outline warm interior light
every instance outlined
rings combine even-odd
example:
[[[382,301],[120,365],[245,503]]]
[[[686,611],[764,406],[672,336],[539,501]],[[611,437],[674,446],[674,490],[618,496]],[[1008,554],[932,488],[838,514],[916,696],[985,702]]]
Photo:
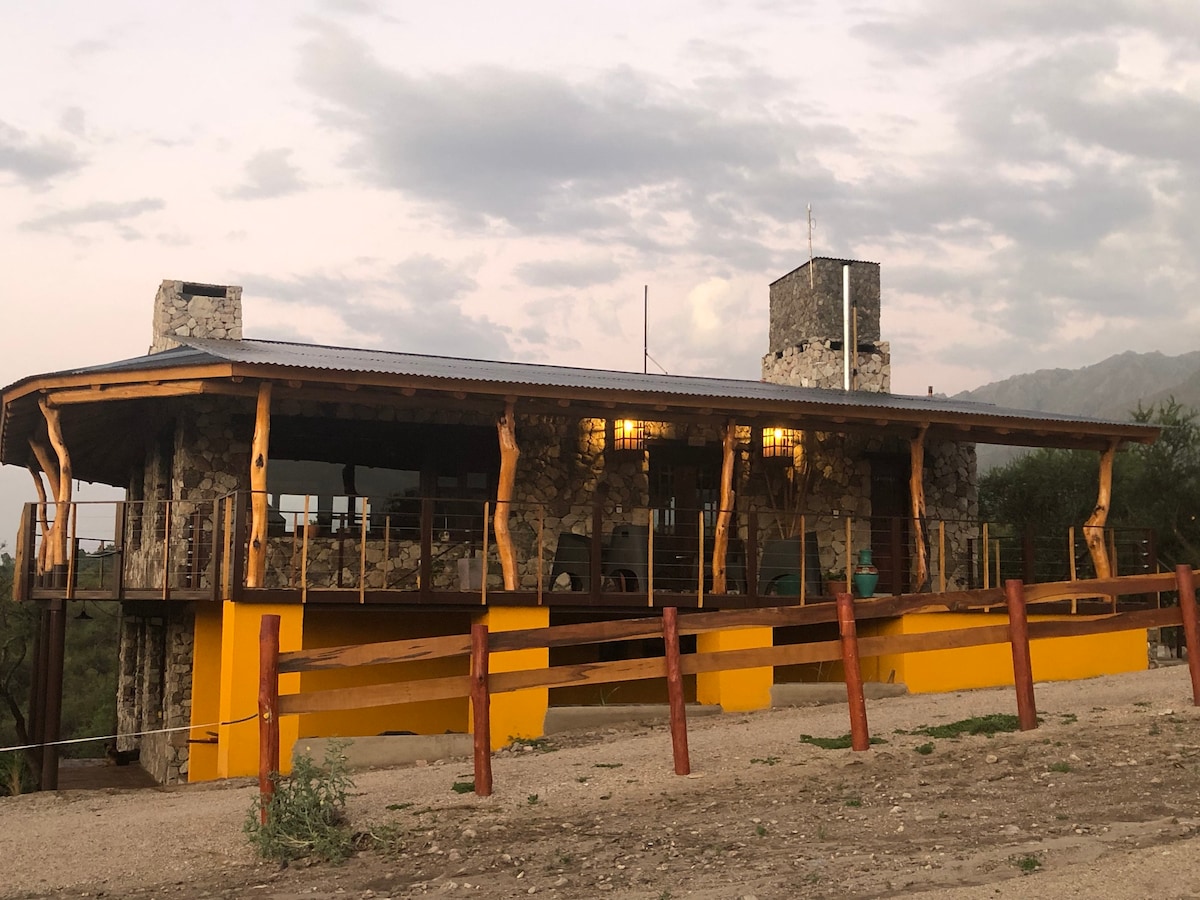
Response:
[[[645,445],[645,425],[644,421],[622,419],[614,422],[613,448],[618,451],[643,450]]]
[[[795,430],[779,427],[764,428],[762,436],[762,450],[764,458],[793,458],[799,432]]]

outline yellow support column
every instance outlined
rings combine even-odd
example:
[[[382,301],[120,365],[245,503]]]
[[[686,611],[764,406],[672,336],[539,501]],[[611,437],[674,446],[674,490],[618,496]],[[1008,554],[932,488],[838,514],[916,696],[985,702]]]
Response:
[[[250,604],[225,601],[222,608],[220,647],[221,656],[219,713],[221,722],[233,722],[250,717],[246,721],[220,726],[218,734],[216,778],[256,775],[258,771],[258,722],[259,640],[261,617],[270,614],[281,616],[280,649],[285,651],[302,649],[304,607],[299,604]],[[290,772],[292,747],[298,735],[298,716],[282,716],[280,720],[280,766],[284,774]],[[299,689],[299,674],[281,676],[280,692],[293,692]]]
[[[191,721],[193,728],[189,735],[188,781],[193,782],[217,779],[217,744],[214,739],[218,729],[212,724],[220,721],[221,657],[222,607],[215,603],[198,603],[196,609],[194,624]]]
[[[492,749],[497,749],[510,743],[513,738],[535,738],[543,736],[545,718],[548,707],[548,688],[537,688],[497,694],[491,696],[491,727]],[[549,623],[549,607],[488,607],[476,621],[487,625],[489,633],[547,627]],[[490,673],[546,668],[549,664],[549,650],[544,648],[490,654],[489,669]]]
[[[774,674],[771,666],[697,674],[697,700],[704,704],[719,704],[725,712],[746,711],[768,708],[771,702],[770,695]],[[773,629],[769,627],[754,627],[704,633],[697,636],[697,653],[703,653],[769,647],[773,646]]]

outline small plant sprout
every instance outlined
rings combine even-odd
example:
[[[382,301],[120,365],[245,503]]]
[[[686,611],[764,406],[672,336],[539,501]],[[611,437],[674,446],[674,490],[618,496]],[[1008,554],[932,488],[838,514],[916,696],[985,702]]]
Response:
[[[539,803],[539,796],[536,792],[527,796],[527,803],[530,805],[535,805]]]

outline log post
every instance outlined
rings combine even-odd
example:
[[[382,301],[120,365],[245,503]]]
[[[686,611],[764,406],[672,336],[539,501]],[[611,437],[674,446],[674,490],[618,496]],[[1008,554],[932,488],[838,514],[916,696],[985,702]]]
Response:
[[[675,775],[683,776],[691,773],[688,743],[687,726],[680,657],[677,607],[664,607],[662,621],[665,645],[666,670],[670,717],[670,727]]]
[[[473,752],[475,793],[479,796],[491,796],[493,787],[491,759],[488,627],[484,624],[476,622],[471,629],[471,662],[470,695],[473,729]]]
[[[251,526],[248,553],[246,583],[249,588],[263,587],[265,583],[268,518],[267,474],[269,449],[272,382],[263,382],[259,386],[256,408],[255,424],[252,444],[250,480],[251,498]]]
[[[923,478],[925,439],[929,424],[922,424],[915,435],[910,441],[910,492],[914,527],[915,557],[911,580],[911,586],[914,593],[925,590],[929,577],[928,557],[926,547],[925,523],[926,519],[926,502]]]
[[[732,486],[736,451],[737,426],[735,420],[731,419],[726,422],[723,437],[723,452],[720,485],[719,510],[715,528],[712,563],[712,583],[711,592],[716,595],[725,594],[727,589],[727,552],[729,540],[729,526],[732,515],[735,498]],[[703,531],[700,538],[703,546]]]
[[[47,505],[47,495],[41,473],[31,465],[28,469],[34,482],[38,498],[36,519],[41,535],[41,542],[37,544],[35,573],[40,576],[47,572],[47,556],[49,551],[50,539],[48,532]],[[30,440],[30,446],[36,449],[36,445]]]
[[[838,592],[836,601],[844,674],[848,698],[852,750],[865,751],[869,749],[870,741],[866,712],[864,691],[859,654],[853,600],[850,592]]]
[[[1177,565],[1176,572],[1180,607],[1188,658],[1188,664],[1192,687],[1194,706],[1200,706],[1200,618],[1197,611],[1196,593],[1193,572],[1190,565]]]
[[[1009,618],[1009,629],[1020,730],[1027,731],[1037,728],[1037,715],[1032,674],[1026,606],[1022,581],[1011,579],[1005,582],[1006,599]]]
[[[516,559],[509,527],[510,510],[514,487],[517,462],[520,454],[515,435],[514,401],[510,399],[506,401],[504,414],[497,420],[497,428],[501,459],[494,522],[495,537],[505,590],[512,591],[517,589],[517,572]]]
[[[276,781],[279,771],[280,738],[279,729],[279,643],[281,619],[279,615],[263,615],[260,624],[260,655],[258,704],[259,720],[259,766],[258,777],[260,793],[260,821],[264,826],[267,822],[269,804],[275,792]]]
[[[47,631],[46,652],[43,658],[46,668],[42,697],[43,713],[41,721],[42,734],[40,790],[58,790],[59,749],[58,744],[61,734],[66,622],[65,599],[50,600],[46,617]]]
[[[1112,477],[1114,461],[1119,442],[1114,440],[1100,456],[1098,496],[1093,512],[1083,526],[1084,537],[1093,561],[1096,579],[1105,579],[1111,577],[1112,571],[1105,544],[1105,535],[1104,530],[1111,501]]]

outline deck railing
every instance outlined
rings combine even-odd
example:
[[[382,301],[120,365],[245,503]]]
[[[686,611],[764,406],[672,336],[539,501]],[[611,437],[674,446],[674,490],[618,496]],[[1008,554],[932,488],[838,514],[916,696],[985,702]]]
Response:
[[[611,606],[807,604],[850,589],[860,550],[870,549],[879,577],[875,594],[943,592],[996,586],[1013,577],[1026,583],[1093,578],[1096,574],[1080,528],[1066,535],[1023,534],[1010,526],[964,519],[930,519],[917,523],[906,517],[871,517],[821,511],[783,517],[769,510],[734,510],[728,514],[723,594],[713,597],[719,510],[619,506],[604,501],[588,506],[553,507],[529,503],[506,503],[514,563],[511,576],[521,602]],[[457,594],[463,602],[484,602],[503,591],[504,573],[495,538],[495,505],[489,502],[435,498],[288,498],[288,504],[269,507],[264,570],[258,579],[248,573],[249,493],[208,500],[74,503],[67,508],[67,566],[39,573],[37,559],[56,508],[27,504],[17,545],[18,596],[93,599],[293,599],[329,602],[424,602]],[[1115,575],[1157,572],[1153,535],[1147,528],[1108,528],[1103,532]],[[919,534],[924,547],[925,580],[917,585]]]

